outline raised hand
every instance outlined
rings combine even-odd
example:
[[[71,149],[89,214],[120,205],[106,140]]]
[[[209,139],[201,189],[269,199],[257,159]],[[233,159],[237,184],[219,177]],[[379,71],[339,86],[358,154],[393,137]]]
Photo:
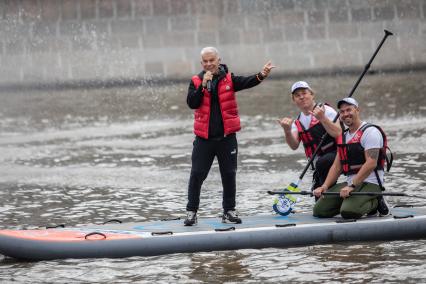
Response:
[[[276,68],[276,66],[272,65],[271,61],[268,61],[264,66],[261,72],[262,76],[265,78],[267,77],[273,68]]]
[[[292,118],[284,117],[286,118],[278,119],[277,121],[281,126],[284,130],[285,131],[287,132],[291,130],[292,122],[293,124],[293,120]]]
[[[312,115],[320,121],[321,121],[326,117],[325,114],[325,108],[323,104],[320,104],[316,106],[315,107],[310,113]]]

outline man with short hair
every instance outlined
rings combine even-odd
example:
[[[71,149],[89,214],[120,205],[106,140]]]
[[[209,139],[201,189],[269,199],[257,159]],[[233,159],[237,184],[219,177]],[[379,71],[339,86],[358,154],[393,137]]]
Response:
[[[187,227],[197,224],[197,212],[199,208],[201,187],[208,174],[215,157],[217,157],[223,186],[223,200],[222,204],[223,210],[222,223],[242,223],[235,210],[236,202],[236,177],[238,148],[236,134],[241,128],[236,97],[236,92],[256,86],[269,75],[270,71],[275,67],[269,62],[265,64],[261,72],[250,76],[236,76],[228,71],[228,67],[222,63],[218,50],[213,47],[206,47],[201,50],[201,63],[203,70],[197,75],[193,76],[188,89],[187,103],[190,108],[195,110],[194,115],[194,132],[196,136],[193,144],[192,165],[188,188],[187,217],[184,222]]]
[[[356,219],[361,217],[366,214],[375,214],[378,210],[380,214],[385,215],[389,214],[389,209],[385,201],[382,196],[378,197],[369,195],[356,195],[350,196],[351,192],[380,192],[385,189],[383,188],[384,167],[386,156],[387,141],[386,136],[381,128],[375,125],[362,121],[360,117],[360,109],[357,101],[352,98],[344,98],[337,103],[341,121],[349,128],[336,139],[338,149],[336,157],[332,166],[324,183],[313,191],[316,197],[321,197],[315,205],[313,211],[315,217],[325,218],[332,217],[340,213],[343,218],[351,218]],[[337,180],[341,173],[347,176],[347,181],[332,186]],[[321,195],[325,192],[340,192],[340,195]]]
[[[326,132],[329,134],[320,148],[313,163],[314,172],[313,176],[314,180],[312,187],[313,189],[323,184],[330,168],[333,163],[336,153],[336,145],[334,139],[340,135],[342,131],[338,122],[333,122],[334,118],[336,117],[337,113],[333,108],[326,104],[317,104],[315,101],[315,93],[306,81],[298,81],[293,84],[291,88],[291,94],[293,102],[301,112],[295,120],[289,117],[285,117],[277,121],[284,130],[285,141],[292,150],[296,150],[302,141],[305,152],[306,158],[311,159],[313,154],[320,142],[322,137]]]

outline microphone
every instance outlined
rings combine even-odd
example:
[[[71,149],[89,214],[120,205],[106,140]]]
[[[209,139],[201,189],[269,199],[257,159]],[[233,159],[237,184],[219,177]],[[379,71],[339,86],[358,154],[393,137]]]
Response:
[[[211,92],[211,80],[208,80],[206,86],[207,84],[207,90],[210,94]]]

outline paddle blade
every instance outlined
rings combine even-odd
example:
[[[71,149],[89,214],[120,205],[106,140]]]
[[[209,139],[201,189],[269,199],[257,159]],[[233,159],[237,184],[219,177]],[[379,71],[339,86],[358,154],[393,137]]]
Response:
[[[290,214],[292,210],[292,205],[291,201],[284,196],[280,196],[280,197],[274,199],[274,203],[272,207],[274,211],[278,214],[282,216],[286,216]]]
[[[286,216],[290,214],[294,206],[298,200],[299,199],[289,194],[283,194],[278,197],[274,199],[273,208],[274,211],[278,214],[282,216]],[[286,189],[288,191],[298,192],[300,190],[295,183],[291,183]]]

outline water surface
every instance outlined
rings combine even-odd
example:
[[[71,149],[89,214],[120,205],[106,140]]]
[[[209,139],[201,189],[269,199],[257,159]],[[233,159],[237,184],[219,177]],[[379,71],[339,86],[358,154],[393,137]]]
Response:
[[[192,146],[192,112],[186,105],[187,84],[165,85],[146,84],[140,87],[90,90],[41,91],[10,93],[0,93],[0,207],[1,228],[36,228],[54,224],[80,225],[118,218],[124,221],[139,221],[184,216]],[[268,249],[169,255],[154,257],[135,257],[123,259],[60,260],[31,263],[1,258],[0,281],[6,283],[65,283],[102,282],[106,283],[237,282],[255,283],[270,282],[367,283],[400,282],[415,283],[426,282],[426,240],[411,241],[350,243],[285,249]],[[238,134],[239,156],[237,183],[237,208],[241,215],[270,214],[272,198],[265,194],[266,190],[281,188],[296,180],[306,162],[302,150],[292,151],[283,143],[283,132],[275,120],[284,116],[297,115],[288,93],[293,80],[307,79],[316,92],[318,101],[324,101],[334,105],[339,98],[346,96],[356,80],[357,76],[334,76],[330,77],[297,78],[286,80],[267,80],[259,86],[238,94],[243,130]],[[367,75],[355,94],[361,106],[363,118],[381,125],[389,136],[389,143],[396,156],[393,169],[385,181],[389,190],[421,195],[426,185],[426,114],[425,73],[412,73]],[[200,216],[213,217],[221,213],[221,181],[216,161],[202,189]],[[405,204],[423,205],[420,199],[409,198],[388,198],[390,205]],[[310,212],[314,201],[310,198],[303,198],[299,210]],[[310,173],[304,178],[303,189],[309,188],[311,177]]]

